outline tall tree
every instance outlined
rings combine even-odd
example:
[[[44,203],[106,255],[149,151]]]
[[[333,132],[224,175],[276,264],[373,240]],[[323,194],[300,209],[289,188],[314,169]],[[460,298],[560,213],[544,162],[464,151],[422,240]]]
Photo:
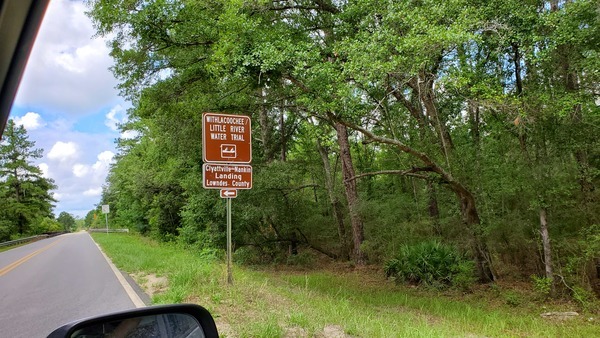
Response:
[[[10,226],[9,235],[22,235],[29,232],[33,223],[45,217],[52,217],[52,208],[55,201],[51,195],[51,190],[55,188],[52,179],[43,177],[40,168],[32,164],[33,160],[41,158],[43,150],[34,148],[36,143],[29,140],[24,126],[17,126],[13,120],[9,120],[6,127],[0,146],[0,191],[2,203],[1,211],[4,216],[5,226]]]
[[[70,231],[74,230],[75,226],[76,226],[75,222],[75,218],[69,213],[62,211],[57,218],[57,222],[59,222],[62,226],[64,231],[70,232]]]

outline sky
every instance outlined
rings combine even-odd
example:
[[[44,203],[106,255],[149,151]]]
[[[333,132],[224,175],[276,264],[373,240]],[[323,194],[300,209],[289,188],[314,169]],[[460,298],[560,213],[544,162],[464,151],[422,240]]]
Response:
[[[11,111],[11,117],[17,124],[25,127],[30,139],[36,143],[36,148],[43,148],[43,158],[35,161],[45,176],[53,179],[58,187],[53,193],[56,201],[54,212],[56,216],[63,210],[81,218],[99,203],[103,185],[116,152],[115,138],[127,135],[120,135],[118,124],[126,121],[126,111],[131,105],[118,95],[117,81],[108,68],[113,64],[105,38],[97,37],[91,21],[85,14],[87,8],[83,1],[63,0],[51,0],[31,54]]]

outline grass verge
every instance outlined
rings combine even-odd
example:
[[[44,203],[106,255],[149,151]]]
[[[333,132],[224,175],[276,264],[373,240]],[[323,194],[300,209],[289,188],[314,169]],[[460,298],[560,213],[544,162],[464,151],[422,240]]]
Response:
[[[96,233],[92,235],[119,268],[137,276],[155,275],[168,279],[168,286],[152,297],[154,304],[192,302],[205,306],[214,316],[221,334],[227,337],[456,337],[587,337],[599,336],[600,327],[598,319],[583,315],[565,322],[540,318],[540,313],[551,310],[526,304],[517,306],[502,301],[502,293],[496,290],[471,294],[442,294],[438,292],[397,286],[387,281],[376,271],[365,269],[358,270],[350,269],[331,271],[298,271],[256,270],[240,267],[234,267],[234,286],[226,285],[225,266],[211,254],[192,252],[171,244],[158,243],[136,235]],[[573,309],[558,305],[563,312]]]

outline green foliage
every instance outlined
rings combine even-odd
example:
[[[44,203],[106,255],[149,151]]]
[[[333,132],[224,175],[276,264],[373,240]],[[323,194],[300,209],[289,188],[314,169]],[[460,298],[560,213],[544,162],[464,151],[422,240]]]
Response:
[[[56,221],[62,225],[62,230],[69,232],[74,230],[75,228],[75,219],[72,215],[68,213],[63,211],[59,215]]]
[[[289,265],[307,268],[313,267],[316,261],[316,258],[314,254],[308,251],[302,251],[297,254],[293,255],[289,255],[286,263]]]
[[[369,240],[365,240],[361,245],[361,249],[371,262],[375,262],[380,263],[382,260],[384,256],[384,251],[381,245],[374,241]]]
[[[84,226],[86,229],[93,228],[99,228],[101,225],[101,211],[97,209],[93,209],[95,210],[90,210],[86,215],[84,219]]]
[[[474,273],[474,267],[472,262],[466,259],[454,248],[437,241],[430,241],[421,243],[414,245],[406,245],[402,246],[398,255],[385,263],[384,270],[387,276],[393,278],[398,282],[406,282],[417,285],[422,284],[439,288],[451,286],[467,287],[475,282]]]
[[[8,240],[13,236],[21,237],[27,234],[38,234],[40,227],[36,224],[46,217],[53,217],[52,210],[54,200],[50,191],[55,188],[52,179],[43,177],[41,169],[31,163],[36,159],[41,158],[43,149],[34,149],[35,142],[29,140],[24,126],[17,126],[13,120],[9,120],[0,143],[0,220],[0,241]]]
[[[135,103],[122,130],[138,132],[135,139],[120,140],[116,164],[112,168],[102,200],[114,206],[116,222],[144,234],[198,248],[225,248],[225,207],[216,192],[202,189],[201,111],[218,111],[252,117],[254,185],[251,191],[241,191],[234,203],[234,241],[239,261],[285,261],[291,244],[303,245],[333,256],[345,257],[352,238],[351,215],[361,217],[366,241],[358,244],[375,263],[384,262],[395,249],[434,238],[466,251],[476,245],[499,275],[525,279],[540,272],[538,243],[539,209],[546,209],[557,265],[566,267],[568,285],[591,286],[590,261],[599,252],[594,240],[586,244],[587,231],[600,222],[600,138],[600,112],[597,93],[600,37],[596,1],[588,0],[558,2],[556,7],[540,1],[501,0],[485,1],[365,1],[297,3],[285,8],[269,1],[154,1],[132,4],[122,0],[90,0],[90,14],[100,34],[110,38],[120,90]],[[357,175],[358,211],[346,201],[340,152],[332,125],[341,121],[348,124],[352,163]],[[453,284],[470,284],[468,263],[455,265]],[[424,281],[445,277],[423,275]]]
[[[57,221],[51,218],[47,217],[43,218],[43,219],[36,223],[37,225],[34,229],[34,233],[56,232],[64,231],[64,229],[65,229],[63,225]]]
[[[520,294],[514,291],[506,291],[503,296],[506,304],[512,307],[517,307],[522,304],[523,300]]]
[[[590,300],[594,298],[593,294],[590,291],[593,285],[589,285],[589,281],[597,280],[597,261],[600,256],[600,226],[595,224],[587,228],[580,231],[580,239],[576,242],[571,242],[558,248],[570,253],[567,257],[564,269],[564,281],[570,289],[572,297],[578,301],[582,305],[587,304],[585,299]]]
[[[584,309],[588,311],[592,309],[597,309],[600,303],[591,291],[584,288],[580,286],[574,286],[571,291],[571,295],[574,300]]]
[[[260,251],[254,247],[250,246],[246,246],[236,250],[233,254],[233,261],[238,264],[251,266],[252,265],[264,264],[264,260]]]
[[[548,298],[549,297],[552,290],[552,286],[553,280],[550,279],[546,277],[540,277],[533,275],[531,277],[533,283],[534,291],[544,298]]]

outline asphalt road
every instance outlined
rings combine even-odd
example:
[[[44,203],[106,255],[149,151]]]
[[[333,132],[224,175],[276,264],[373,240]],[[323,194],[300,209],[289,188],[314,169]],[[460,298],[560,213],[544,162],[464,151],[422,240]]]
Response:
[[[0,253],[0,337],[44,337],[56,328],[68,322],[87,317],[136,307],[125,289],[96,245],[87,233],[81,232],[42,240],[31,244]]]

